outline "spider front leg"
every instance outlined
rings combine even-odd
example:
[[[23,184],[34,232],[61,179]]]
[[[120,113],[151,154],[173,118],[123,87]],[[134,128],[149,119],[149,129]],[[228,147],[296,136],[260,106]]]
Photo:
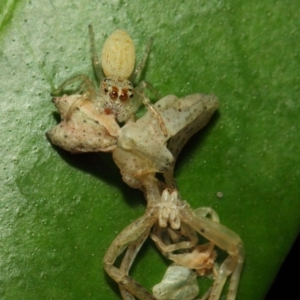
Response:
[[[158,220],[158,209],[157,202],[160,198],[159,185],[156,181],[149,177],[144,180],[144,190],[147,201],[147,208],[144,215],[133,222],[122,231],[113,242],[108,249],[104,257],[104,267],[106,271],[118,284],[124,300],[130,300],[135,299],[130,295],[132,295],[141,300],[155,300],[151,293],[150,293],[140,285],[132,278],[127,274],[140,248],[148,236],[153,224]],[[127,251],[119,268],[117,268],[114,264],[116,260],[127,247]]]
[[[140,81],[142,82],[139,82],[135,89],[136,96],[135,98],[135,102],[133,106],[133,111],[136,111],[141,104],[142,102],[146,107],[154,116],[157,120],[162,131],[165,136],[167,136],[167,130],[165,126],[162,118],[158,111],[156,109],[151,102],[145,95],[145,90],[147,89],[155,95],[156,100],[160,99],[161,97],[157,91],[149,82],[145,81]],[[153,41],[153,37],[150,37],[146,46],[144,53],[140,62],[137,66],[133,72],[130,77],[130,81],[133,82],[139,77],[143,70],[146,64],[147,58],[148,58]]]
[[[244,249],[242,241],[238,235],[223,225],[214,221],[196,214],[187,206],[180,211],[181,221],[187,224],[197,231],[197,232],[215,245],[227,252],[229,255],[221,265],[217,273],[210,295],[209,300],[216,300],[220,299],[221,293],[228,276],[231,276],[228,294],[227,295],[227,300],[234,300],[236,296],[239,281],[244,259]]]
[[[168,226],[167,228],[161,228],[157,223],[153,228],[152,232],[150,236],[162,253],[165,256],[169,258],[169,253],[179,250],[188,249],[193,247],[197,244],[198,240],[197,233],[188,226],[182,223],[179,231],[174,230]]]
[[[120,271],[128,275],[132,264],[137,254],[145,241],[149,234],[149,231],[145,231],[145,233],[140,236],[137,240],[129,245],[121,263],[120,267]],[[124,300],[135,300],[135,298],[124,286],[119,284],[119,286],[120,292]]]
[[[109,247],[104,257],[104,267],[106,271],[118,284],[123,295],[126,294],[124,290],[141,300],[155,300],[155,298],[132,278],[128,275],[128,271],[133,259],[138,251],[133,250],[135,244],[139,247],[148,235],[151,228],[157,219],[157,208],[153,207],[150,207],[143,216],[138,219],[125,228],[117,237]],[[115,267],[114,264],[117,258],[128,247],[129,254],[124,256],[124,263],[121,264],[120,268]],[[130,299],[128,295],[127,299]]]
[[[165,256],[179,265],[196,270],[201,277],[207,274],[212,270],[215,271],[215,265],[216,253],[214,250],[214,244],[210,242],[205,244],[197,245],[198,241],[198,237],[196,231],[188,225],[182,222],[181,224],[180,230],[172,232],[171,228],[167,228],[167,234],[163,234],[162,229],[158,230],[150,236],[152,238]],[[202,207],[193,211],[198,217],[206,217],[209,215],[212,220],[219,223],[219,218],[217,213],[209,207]],[[172,253],[175,251],[179,253]]]
[[[96,48],[95,41],[94,33],[92,25],[90,25],[88,26],[90,38],[90,44],[91,58],[95,74],[97,78],[98,82],[100,82],[102,81],[104,76],[103,77],[102,67],[100,62],[98,56]]]
[[[71,78],[70,78],[65,81],[56,89],[51,93],[54,96],[58,96],[64,93],[66,87],[76,82],[80,83],[76,90],[75,89],[74,94],[77,94],[84,93],[84,97],[93,101],[96,97],[96,90],[93,82],[85,75],[77,75]]]
[[[200,207],[196,209],[195,208],[194,212],[198,217],[202,218],[206,217],[206,219],[209,214],[212,221],[213,220],[215,222],[220,223],[219,217],[216,211],[214,210],[210,207]]]
[[[148,82],[146,81],[141,81],[135,89],[135,93],[138,95],[135,97],[134,110],[138,110],[137,109],[141,104],[142,103],[153,116],[156,119],[163,134],[166,138],[168,136],[168,132],[163,119],[160,113],[157,109],[151,102],[147,96],[145,94],[145,90],[148,89],[156,96],[156,99],[160,99],[160,96],[153,86]]]
[[[142,58],[140,62],[136,67],[132,73],[130,77],[130,81],[135,82],[135,81],[141,74],[146,64],[146,62],[148,58],[153,41],[153,39],[154,38],[150,37],[146,45]]]

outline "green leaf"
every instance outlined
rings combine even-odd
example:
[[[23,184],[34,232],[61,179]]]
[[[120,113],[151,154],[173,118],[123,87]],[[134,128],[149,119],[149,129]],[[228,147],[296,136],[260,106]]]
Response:
[[[144,76],[162,95],[175,94],[179,97],[199,92],[216,94],[222,104],[208,126],[192,138],[183,151],[179,159],[176,172],[180,193],[193,207],[210,206],[218,212],[222,223],[239,234],[245,245],[246,259],[237,299],[263,299],[300,228],[299,173],[299,118],[300,66],[299,47],[300,7],[295,1],[213,1],[101,1],[7,1],[0,3],[0,75],[1,97],[0,111],[1,135],[0,147],[1,153],[0,177],[2,197],[0,203],[0,298],[5,300],[22,299],[120,299],[118,288],[102,269],[102,259],[108,247],[119,232],[144,212],[145,205],[142,193],[125,186],[109,155],[100,154],[84,155],[72,155],[50,145],[44,133],[57,123],[50,95],[52,89],[74,74],[93,76],[89,51],[88,23],[93,25],[99,51],[108,35],[118,28],[124,28],[132,35],[139,57],[149,37],[154,36],[154,44]],[[144,246],[138,256],[131,273],[136,280],[149,289],[161,280],[167,264],[150,240]],[[200,280],[201,294],[205,291],[208,284],[207,280]],[[223,192],[223,198],[217,198],[217,192]]]

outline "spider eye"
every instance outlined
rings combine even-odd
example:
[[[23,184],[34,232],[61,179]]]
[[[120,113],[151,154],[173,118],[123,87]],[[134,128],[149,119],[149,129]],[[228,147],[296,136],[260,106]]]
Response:
[[[104,88],[104,92],[107,93],[108,91],[108,89],[106,88]]]
[[[118,98],[118,94],[116,90],[115,92],[114,90],[110,92],[109,95],[112,100],[114,100]]]
[[[128,93],[130,98],[132,98],[134,96],[133,89],[128,89]]]
[[[121,101],[125,101],[128,100],[128,96],[127,92],[122,92],[122,93],[119,98]]]

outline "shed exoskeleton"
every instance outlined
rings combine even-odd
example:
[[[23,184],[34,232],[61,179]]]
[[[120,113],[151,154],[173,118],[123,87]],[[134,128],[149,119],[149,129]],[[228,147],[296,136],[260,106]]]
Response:
[[[118,282],[123,299],[128,300],[134,299],[149,300],[153,299],[164,300],[171,295],[175,300],[179,300],[184,292],[185,300],[192,300],[195,296],[194,292],[188,296],[185,291],[185,284],[192,284],[193,291],[197,290],[194,283],[190,282],[192,275],[187,275],[186,279],[177,281],[170,285],[156,285],[152,294],[145,290],[128,275],[130,267],[145,239],[150,235],[164,255],[177,264],[185,268],[197,271],[199,276],[205,275],[208,270],[214,270],[215,279],[212,288],[206,294],[209,300],[219,300],[227,277],[231,276],[227,300],[234,300],[236,295],[241,271],[244,259],[243,243],[237,234],[219,223],[218,215],[211,208],[203,208],[193,211],[186,202],[181,200],[173,176],[173,168],[178,154],[191,135],[206,125],[211,116],[218,106],[218,100],[212,95],[193,94],[180,99],[172,95],[163,98],[154,105],[161,116],[168,134],[163,133],[152,115],[148,113],[135,122],[128,122],[120,131],[117,146],[113,153],[114,160],[120,169],[124,181],[131,187],[141,189],[144,193],[148,205],[145,214],[123,230],[113,242],[104,258],[104,266],[109,275]],[[216,254],[213,247],[220,248],[227,252],[228,256],[219,268],[215,265]],[[113,266],[117,258],[125,250],[125,255],[120,267]],[[197,233],[209,241],[204,244],[198,244]],[[165,180],[161,181],[156,178],[156,173],[163,173]],[[175,269],[171,276],[181,275],[182,269]]]

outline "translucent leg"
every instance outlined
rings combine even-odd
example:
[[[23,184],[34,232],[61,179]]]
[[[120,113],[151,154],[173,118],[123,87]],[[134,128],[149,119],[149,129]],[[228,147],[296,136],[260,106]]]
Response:
[[[99,61],[95,43],[95,39],[92,25],[90,25],[88,26],[90,38],[90,45],[91,57],[93,66],[98,82],[100,82],[102,81],[104,76],[103,75],[101,63]]]
[[[195,216],[203,217],[207,217],[207,215],[210,215],[212,220],[215,222],[220,223],[219,217],[216,211],[209,207],[201,207],[196,209],[195,208],[194,213],[197,215]]]
[[[184,249],[188,249],[195,246],[197,244],[198,240],[197,234],[196,234],[195,230],[193,230],[188,226],[184,224],[181,224],[180,232],[176,232],[170,228],[165,233],[169,238],[169,241],[166,241],[166,238],[163,237],[165,230],[161,228],[157,225],[153,228],[153,232],[150,236],[157,246],[165,255],[168,253],[175,251]],[[185,236],[190,240],[186,241],[179,241],[181,236]]]
[[[151,102],[148,97],[144,94],[145,89],[148,89],[154,93],[157,93],[153,86],[149,83],[145,81],[143,81],[139,83],[139,84],[136,88],[136,93],[138,94],[137,103],[136,102],[134,106],[135,111],[140,105],[140,102],[142,102],[150,113],[155,117],[165,137],[167,137],[168,133],[162,117],[156,108]],[[159,97],[158,93],[157,96]]]
[[[151,37],[150,37],[146,45],[146,47],[143,54],[142,58],[140,62],[135,69],[131,75],[131,81],[133,82],[139,77],[142,72],[144,68],[148,57],[150,52],[151,47],[153,42],[153,38]]]
[[[130,296],[127,296],[130,294],[141,300],[156,300],[151,293],[150,293],[140,285],[132,278],[128,275],[128,271],[140,247],[148,235],[151,228],[158,218],[158,209],[156,202],[160,197],[158,186],[155,179],[151,177],[145,179],[144,184],[146,197],[148,204],[145,214],[125,228],[117,237],[110,246],[104,257],[104,267],[106,271],[118,284],[122,293],[126,297],[125,300],[131,300]],[[121,264],[120,268],[115,267],[114,264],[119,255],[127,248],[129,250],[125,255]],[[133,248],[137,246],[137,250]]]
[[[227,300],[234,300],[236,296],[241,271],[244,260],[244,249],[243,244],[238,235],[226,227],[207,218],[197,216],[187,207],[186,207],[180,211],[181,221],[187,224],[196,230],[196,231],[218,247],[228,252],[229,255],[221,265],[217,275],[210,295],[209,300],[219,300],[223,287],[228,277],[232,274],[229,287],[229,291],[227,295]]]
[[[68,79],[55,90],[52,93],[53,96],[57,96],[62,94],[67,86],[72,84],[78,81],[80,84],[78,88],[73,92],[76,93],[80,93],[84,92],[86,97],[92,100],[96,98],[95,88],[93,83],[87,76],[83,75],[78,75]]]
[[[135,89],[140,95],[143,95],[146,89],[147,89],[154,95],[156,99],[154,100],[158,100],[162,98],[160,94],[158,92],[153,86],[152,84],[147,81],[142,81],[141,80]]]
[[[149,231],[147,231],[135,242],[129,245],[128,247],[125,255],[120,266],[120,271],[123,272],[128,275],[129,274],[129,270],[136,256],[149,234],[150,229]],[[122,296],[124,300],[135,300],[135,297],[131,294],[121,285],[119,285],[120,291]]]
[[[155,212],[156,208],[149,208],[144,215],[132,223],[121,232],[113,242],[110,246],[106,253],[104,257],[104,267],[107,273],[118,283],[121,290],[127,290],[128,294],[131,294],[141,300],[155,300],[151,293],[146,290],[127,274],[127,270],[130,264],[131,259],[130,256],[132,252],[126,257],[123,267],[118,268],[114,266],[115,261],[120,254],[124,251],[126,247],[130,247],[131,244],[140,244],[140,242],[149,232],[149,228],[151,228],[157,219],[157,215]]]
[[[187,225],[183,223],[181,225],[180,231],[175,231],[170,228],[165,229],[159,228],[158,224],[154,225],[153,230],[150,236],[157,245],[159,249],[163,252],[168,253],[173,252],[178,250],[187,249],[194,247],[198,243],[198,238],[196,233],[194,229]],[[212,208],[208,207],[201,207],[193,211],[198,216],[203,217],[207,217],[207,215],[210,215],[212,220],[219,223],[219,219],[218,215]],[[188,241],[180,241],[182,236],[188,238]],[[168,240],[163,236],[168,236]]]
[[[154,226],[151,238],[154,240],[158,247],[167,258],[182,266],[192,269],[196,269],[200,276],[204,276],[210,270],[214,268],[216,254],[213,243],[209,243],[195,246],[198,242],[198,238],[195,230],[185,223],[181,222],[180,230],[175,231],[170,228],[164,229],[160,228],[158,225]],[[204,217],[210,216],[214,222],[220,222],[217,213],[212,209],[208,207],[201,207],[193,211],[197,216]],[[172,252],[189,248],[190,251],[181,251],[175,254]],[[183,242],[181,237],[185,237]]]

